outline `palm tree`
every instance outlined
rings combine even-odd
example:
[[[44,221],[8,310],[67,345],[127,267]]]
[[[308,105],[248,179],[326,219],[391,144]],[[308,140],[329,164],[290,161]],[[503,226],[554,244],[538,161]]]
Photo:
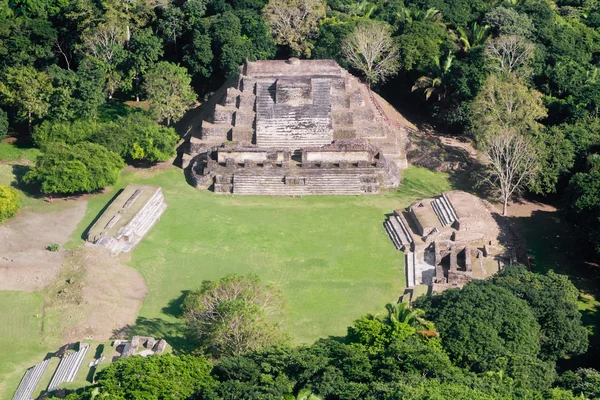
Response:
[[[389,303],[385,306],[388,313],[387,321],[392,325],[399,323],[407,324],[414,327],[419,327],[421,323],[419,319],[424,315],[424,311],[419,309],[411,309],[408,302],[393,304]]]
[[[437,94],[438,101],[443,99],[449,93],[449,88],[447,85],[447,79],[455,56],[449,52],[443,64],[437,55],[434,59],[434,66],[431,76],[423,76],[417,79],[412,88],[412,91],[423,90],[427,101],[433,94]]]
[[[459,34],[457,39],[459,43],[464,51],[469,51],[471,48],[483,45],[490,36],[489,27],[488,25],[481,26],[474,22],[471,28],[466,30],[460,26],[457,30]]]
[[[430,8],[425,11],[403,7],[400,13],[397,14],[406,22],[411,23],[416,21],[429,22],[438,22],[442,20],[442,15],[440,11],[434,8]]]
[[[374,4],[367,0],[363,0],[359,3],[355,3],[351,6],[352,8],[349,14],[359,16],[366,19],[370,19],[373,12],[377,9],[377,5]]]

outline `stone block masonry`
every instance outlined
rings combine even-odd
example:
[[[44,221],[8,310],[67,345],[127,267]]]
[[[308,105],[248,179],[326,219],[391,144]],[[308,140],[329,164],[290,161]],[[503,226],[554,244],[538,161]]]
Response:
[[[407,138],[404,130],[391,125],[382,114],[366,87],[332,60],[306,60],[290,59],[249,62],[240,67],[238,76],[228,80],[226,85],[197,110],[201,121],[190,125],[185,143],[178,149],[182,167],[187,168],[194,186],[201,188],[212,188],[216,193],[253,194],[262,193],[287,195],[324,194],[368,194],[395,187],[399,184],[399,169],[407,167],[406,154]],[[315,169],[319,172],[309,172],[304,184],[298,185],[285,184],[286,179],[304,175],[305,169]],[[288,151],[292,157],[283,159],[263,157],[272,152]],[[349,144],[360,148],[348,148],[339,144]],[[328,178],[330,183],[328,191],[324,183]],[[280,182],[274,183],[274,174]]]
[[[105,247],[113,254],[129,251],[136,246],[158,220],[167,207],[161,188],[152,186],[134,185],[129,185],[119,195],[90,229],[87,240],[93,244]]]

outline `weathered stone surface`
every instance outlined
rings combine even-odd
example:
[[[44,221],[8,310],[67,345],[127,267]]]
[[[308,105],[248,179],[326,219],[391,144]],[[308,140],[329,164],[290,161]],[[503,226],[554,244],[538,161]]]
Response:
[[[198,188],[210,186],[218,193],[261,193],[259,186],[249,191],[247,179],[246,187],[238,191],[234,188],[246,178],[233,179],[233,172],[247,171],[250,177],[277,171],[284,176],[295,176],[298,170],[315,170],[320,176],[344,180],[349,187],[353,186],[351,175],[369,176],[368,181],[362,180],[351,193],[376,193],[382,188],[396,187],[399,182],[398,168],[406,168],[405,132],[387,126],[381,116],[377,102],[362,83],[331,60],[290,60],[248,62],[242,66],[238,77],[229,79],[226,86],[221,89],[198,110],[203,120],[201,124],[190,125],[187,143],[179,147],[181,165],[189,166],[191,182]],[[303,194],[320,194],[322,189],[309,190],[313,181],[312,177],[302,186],[308,186]],[[293,153],[292,157],[279,157],[280,151]],[[232,177],[231,181],[223,181],[223,174]],[[215,143],[230,143],[215,149]],[[355,171],[347,174],[340,174],[340,170]],[[343,189],[331,191],[344,195]],[[265,160],[265,150],[273,150],[277,153],[268,152]],[[353,169],[369,169],[359,173]],[[254,154],[247,156],[242,155],[250,152]],[[255,180],[257,186],[261,180]]]

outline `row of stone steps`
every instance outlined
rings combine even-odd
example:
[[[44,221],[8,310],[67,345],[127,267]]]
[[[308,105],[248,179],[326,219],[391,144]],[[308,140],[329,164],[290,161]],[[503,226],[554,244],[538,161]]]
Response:
[[[344,195],[357,195],[365,193],[365,187],[370,185],[361,181],[361,175],[342,175],[325,174],[317,177],[313,176],[309,177],[307,183],[292,184],[286,183],[286,178],[283,176],[269,176],[261,175],[257,176],[243,175],[234,175],[233,180],[233,194],[259,195],[290,195],[294,196],[311,195],[325,195],[329,194]],[[379,185],[375,185],[377,189]]]
[[[431,204],[442,226],[447,226],[451,224],[458,219],[455,211],[446,196],[443,194],[442,196],[434,199]]]
[[[413,239],[402,216],[401,216],[395,212],[392,216],[391,216],[384,222],[384,226],[394,245],[398,250],[404,250],[408,246],[413,243]]]
[[[13,400],[29,400],[33,398],[33,394],[39,383],[43,374],[45,371],[51,359],[46,359],[32,368],[28,369],[21,381],[17,390],[14,396],[13,395]]]
[[[60,384],[73,381],[89,348],[89,344],[86,344],[81,347],[79,351],[63,357],[60,362],[48,387],[49,392],[57,389]]]

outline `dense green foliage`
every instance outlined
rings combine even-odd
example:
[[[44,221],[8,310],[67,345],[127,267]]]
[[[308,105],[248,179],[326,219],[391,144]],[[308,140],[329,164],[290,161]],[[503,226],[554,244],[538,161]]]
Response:
[[[9,186],[0,185],[0,224],[5,220],[12,217],[16,215],[20,207],[20,193],[16,189]]]
[[[86,142],[70,145],[59,142],[49,144],[44,148],[44,152],[37,158],[35,167],[26,174],[23,178],[25,182],[39,185],[42,193],[51,194],[68,194],[94,191],[116,183],[123,165],[122,159],[116,154],[97,144]]]
[[[540,194],[557,193],[563,196],[569,181],[576,173],[589,173],[583,159],[598,153],[598,112],[600,105],[600,85],[598,76],[600,43],[600,7],[593,1],[531,0],[499,3],[476,0],[407,0],[403,1],[313,0],[195,0],[152,4],[137,0],[125,3],[76,0],[7,2],[0,13],[0,106],[6,111],[13,131],[24,134],[27,127],[47,121],[96,121],[103,103],[115,100],[148,100],[154,118],[167,123],[180,117],[196,98],[202,99],[236,72],[243,60],[282,58],[292,55],[316,58],[332,58],[358,75],[341,46],[358,26],[371,22],[389,32],[398,51],[394,64],[401,67],[396,77],[373,88],[435,124],[441,131],[472,136],[483,147],[483,137],[502,127],[531,138],[538,164],[535,179],[529,179],[521,188]],[[582,222],[596,220],[593,208],[574,204],[594,179],[579,177],[573,179],[563,204],[571,222],[579,228],[581,235],[598,247],[597,233]]]
[[[424,311],[401,304],[387,304],[387,314],[366,316],[355,321],[345,337],[322,339],[313,344],[294,347],[274,346],[264,343],[253,351],[220,359],[210,371],[210,378],[203,376],[196,398],[208,400],[226,399],[271,400],[302,398],[300,395],[329,400],[348,399],[491,399],[575,399],[576,394],[596,399],[600,382],[597,370],[582,369],[557,376],[553,363],[538,358],[539,350],[555,339],[565,345],[563,330],[573,330],[571,321],[579,322],[580,315],[576,311],[565,317],[565,308],[574,302],[572,284],[564,277],[556,274],[542,275],[529,272],[522,267],[514,266],[506,269],[497,277],[419,301],[426,307],[426,314],[439,322],[437,326],[422,317]],[[92,399],[95,394],[113,395],[117,398],[138,398],[139,393],[147,390],[149,398],[156,398],[160,389],[167,393],[173,386],[160,379],[148,390],[147,383],[163,359],[151,356],[147,359],[137,358],[122,360],[102,371],[98,378],[98,384],[87,389],[82,396],[72,395],[72,399]],[[192,381],[187,367],[181,366],[181,372],[168,372],[166,378],[178,382],[182,388],[189,388]],[[221,290],[225,282],[205,284],[225,298],[228,290]],[[557,302],[556,314],[547,304],[552,295]],[[243,293],[253,285],[241,283]],[[229,277],[228,282],[239,282],[241,277]],[[561,319],[568,327],[554,326]],[[183,355],[182,362],[191,362],[192,358]],[[175,357],[168,357],[168,363],[174,362]],[[206,360],[199,358],[201,365],[206,365]],[[136,380],[126,374],[137,374]],[[529,324],[533,329],[524,329]]]
[[[91,398],[131,399],[167,399],[176,398],[185,399],[197,392],[211,387],[214,383],[210,375],[211,365],[203,358],[199,357],[183,356],[177,357],[167,354],[148,357],[134,356],[119,360],[100,371],[96,377],[97,385],[90,393]],[[70,395],[67,399],[80,399],[78,395]]]

